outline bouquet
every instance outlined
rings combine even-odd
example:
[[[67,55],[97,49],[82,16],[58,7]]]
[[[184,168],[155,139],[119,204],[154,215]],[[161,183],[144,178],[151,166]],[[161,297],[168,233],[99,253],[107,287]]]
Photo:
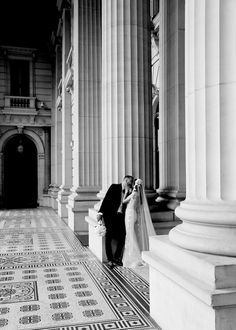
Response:
[[[96,232],[98,236],[105,236],[106,232],[106,228],[102,221],[99,221],[97,226],[95,226],[95,232]]]

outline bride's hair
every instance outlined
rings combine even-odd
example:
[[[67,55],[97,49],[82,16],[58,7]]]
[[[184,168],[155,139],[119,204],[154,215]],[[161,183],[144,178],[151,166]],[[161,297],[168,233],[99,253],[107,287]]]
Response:
[[[134,180],[135,182],[134,187],[134,191],[137,191],[138,190],[138,186],[139,188],[143,183],[143,181],[139,178],[138,178]]]

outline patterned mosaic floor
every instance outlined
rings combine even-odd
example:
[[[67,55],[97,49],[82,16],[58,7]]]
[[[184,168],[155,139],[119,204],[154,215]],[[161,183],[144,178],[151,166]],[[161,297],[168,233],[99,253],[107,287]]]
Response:
[[[149,286],[144,277],[129,269],[122,267],[118,267],[111,271],[97,260],[87,247],[83,246],[73,233],[57,216],[51,209],[39,208],[40,209],[17,210],[6,210],[0,211],[0,328],[10,330],[21,329],[40,330],[90,330],[123,329],[159,329],[149,316]]]

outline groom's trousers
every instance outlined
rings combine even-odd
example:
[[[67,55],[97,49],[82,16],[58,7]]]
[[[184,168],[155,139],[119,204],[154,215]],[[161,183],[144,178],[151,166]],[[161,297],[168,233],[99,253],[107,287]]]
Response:
[[[125,240],[125,229],[124,214],[120,213],[117,213],[116,219],[113,221],[110,228],[107,228],[107,231],[105,239],[105,246],[107,258],[108,261],[119,260],[123,259],[122,258]]]

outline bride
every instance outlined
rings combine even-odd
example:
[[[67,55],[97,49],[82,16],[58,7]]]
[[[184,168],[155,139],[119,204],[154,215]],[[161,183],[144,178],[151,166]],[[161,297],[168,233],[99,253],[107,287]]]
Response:
[[[127,206],[125,214],[125,219],[126,235],[124,252],[122,261],[124,267],[128,267],[133,268],[144,265],[141,256],[141,252],[144,251],[149,250],[149,236],[156,235],[152,222],[147,201],[143,187],[143,183],[141,179],[136,179],[134,187],[132,194],[123,200],[123,203],[128,205]]]

